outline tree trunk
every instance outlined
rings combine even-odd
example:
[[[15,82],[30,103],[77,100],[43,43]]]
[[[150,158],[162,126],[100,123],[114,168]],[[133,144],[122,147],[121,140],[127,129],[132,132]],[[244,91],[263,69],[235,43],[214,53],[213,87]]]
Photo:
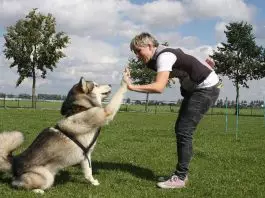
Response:
[[[145,111],[146,113],[148,109],[149,97],[149,93],[146,93],[146,100],[145,107]]]
[[[240,84],[236,83],[236,102],[235,111],[235,115],[237,115],[238,114],[239,116],[239,85]]]
[[[36,83],[36,79],[35,70],[33,69],[32,75],[33,73],[32,78],[33,78],[32,89],[32,108],[36,108],[36,88],[35,90]]]

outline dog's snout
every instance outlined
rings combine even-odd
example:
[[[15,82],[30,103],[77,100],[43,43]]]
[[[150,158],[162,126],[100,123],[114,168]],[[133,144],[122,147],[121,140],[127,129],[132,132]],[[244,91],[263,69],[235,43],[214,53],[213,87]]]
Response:
[[[112,85],[110,84],[107,86],[112,87]]]

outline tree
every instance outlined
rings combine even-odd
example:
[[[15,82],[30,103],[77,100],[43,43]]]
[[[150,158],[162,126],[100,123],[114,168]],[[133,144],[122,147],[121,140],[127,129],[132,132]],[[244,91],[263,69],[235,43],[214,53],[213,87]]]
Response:
[[[143,62],[134,58],[130,58],[132,59],[129,59],[129,63],[130,73],[131,77],[134,82],[134,83],[139,84],[149,84],[152,82],[153,82],[155,75],[156,75],[154,71],[147,68]],[[145,111],[147,111],[147,109],[149,98],[149,93],[146,93],[146,100],[145,107]]]
[[[223,107],[224,105],[224,103],[222,99],[218,99],[220,100],[217,100],[216,106],[219,107]]]
[[[134,59],[136,58],[133,58],[129,59],[129,67],[131,72],[130,73],[132,80],[137,84],[149,84],[153,82],[156,75],[156,74],[157,73],[152,70],[147,68],[144,63],[140,60]],[[145,107],[145,111],[147,111],[148,104],[149,100],[149,93],[146,93],[146,100]],[[166,42],[161,45],[169,46],[168,45],[168,43]],[[167,85],[167,87],[171,87],[170,82],[170,80]]]
[[[244,87],[249,88],[247,82],[250,80],[257,80],[263,78],[265,75],[265,50],[261,46],[257,46],[255,40],[254,34],[252,32],[252,25],[242,21],[240,22],[236,22],[230,23],[226,27],[227,30],[225,32],[227,39],[227,43],[221,43],[221,47],[217,47],[217,51],[215,51],[211,57],[214,59],[215,63],[216,72],[222,75],[227,77],[232,80],[233,84],[236,88],[236,102],[239,103],[239,86],[241,85]],[[237,115],[237,110],[235,112]]]
[[[17,88],[22,82],[26,78],[32,78],[33,81],[32,86],[32,107],[35,107],[36,94],[35,93],[36,79],[40,71],[41,78],[46,78],[47,70],[54,71],[52,70],[56,67],[56,63],[62,58],[66,56],[64,54],[61,50],[66,47],[66,44],[69,43],[69,37],[63,32],[58,32],[57,34],[55,28],[56,24],[56,20],[51,14],[45,15],[37,13],[37,9],[33,9],[24,19],[20,19],[14,26],[7,27],[7,32],[4,36],[5,40],[4,51],[3,51],[7,59],[11,59],[12,61],[10,68],[17,67],[17,71],[19,75],[19,77],[16,83]]]

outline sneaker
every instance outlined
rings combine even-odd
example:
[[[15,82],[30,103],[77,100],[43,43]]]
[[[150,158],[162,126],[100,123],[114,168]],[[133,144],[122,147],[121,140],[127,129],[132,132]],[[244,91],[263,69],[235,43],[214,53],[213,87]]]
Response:
[[[174,173],[170,174],[172,175],[166,176],[159,176],[157,180],[159,182],[163,182],[169,179],[174,175],[176,174]]]
[[[178,179],[180,178],[176,175],[172,175],[169,179],[165,181],[159,182],[157,184],[158,187],[167,189],[169,188],[173,189],[171,188],[181,188],[185,187],[186,184],[188,180],[187,175],[186,178],[184,180]]]
[[[169,180],[173,175],[174,177],[175,173],[170,174],[172,175],[166,176],[159,176],[157,179],[158,182],[163,182]],[[188,180],[188,176],[186,176],[184,180],[186,183]]]

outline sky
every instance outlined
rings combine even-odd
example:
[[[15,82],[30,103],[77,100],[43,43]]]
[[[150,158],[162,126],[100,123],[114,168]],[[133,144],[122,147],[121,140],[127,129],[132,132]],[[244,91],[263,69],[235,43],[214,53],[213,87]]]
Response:
[[[112,84],[115,91],[121,80],[123,68],[128,64],[128,59],[135,56],[128,50],[131,39],[137,34],[144,32],[149,32],[157,38],[160,43],[167,41],[170,45],[188,49],[202,58],[206,58],[222,42],[227,41],[224,32],[226,25],[232,22],[243,20],[253,25],[254,32],[257,44],[265,47],[265,1],[257,0],[158,0],[59,0],[0,0],[0,92],[8,94],[31,93],[32,79],[26,79],[19,87],[15,86],[18,76],[16,68],[8,68],[11,62],[5,58],[3,52],[4,40],[3,36],[7,27],[15,24],[17,20],[24,18],[34,8],[38,8],[41,13],[46,14],[51,13],[56,19],[57,25],[55,30],[64,32],[69,36],[71,41],[64,50],[66,57],[60,60],[53,72],[48,72],[46,79],[37,78],[36,90],[37,94],[55,94],[66,95],[71,86],[78,82],[81,76],[87,79],[102,83]],[[240,100],[264,100],[265,94],[265,77],[263,79],[249,82],[250,89],[240,88]],[[167,88],[163,94],[152,94],[150,98],[156,100],[176,101],[181,98],[178,81],[172,88]],[[229,79],[223,76],[224,86],[221,91],[220,99],[235,100],[235,88]],[[134,99],[145,99],[145,94],[129,92],[125,96]]]

